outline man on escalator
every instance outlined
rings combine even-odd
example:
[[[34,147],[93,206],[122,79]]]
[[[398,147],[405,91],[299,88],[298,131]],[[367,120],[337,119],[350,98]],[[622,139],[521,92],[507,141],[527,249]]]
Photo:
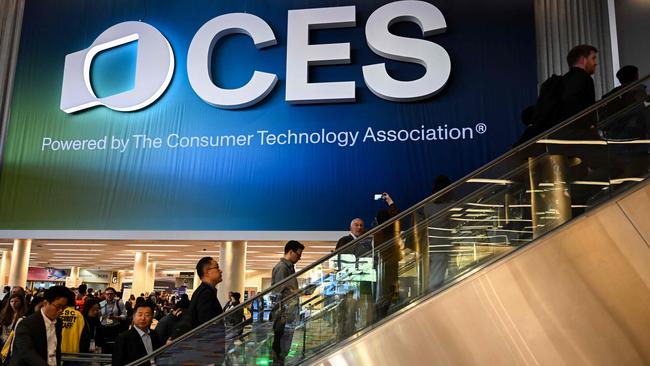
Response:
[[[337,287],[348,289],[346,293],[340,295],[341,302],[336,315],[339,339],[345,339],[355,333],[357,327],[364,327],[370,325],[374,316],[374,301],[372,297],[372,290],[373,282],[360,279],[371,274],[364,272],[362,262],[366,257],[372,259],[373,251],[372,238],[368,237],[342,253],[355,255],[355,263],[351,265],[342,260],[340,254],[337,263],[339,273],[336,277]],[[349,234],[340,238],[336,246],[336,251],[365,233],[364,221],[358,217],[351,221]],[[350,268],[348,272],[345,267]]]
[[[207,322],[223,313],[223,309],[217,297],[216,285],[222,281],[222,272],[217,261],[211,257],[203,257],[198,262],[196,266],[197,274],[201,280],[201,284],[193,292],[188,310],[183,315],[176,327],[171,338],[172,340],[177,338],[191,330]],[[216,365],[219,365],[224,358],[225,354],[225,328],[223,322],[218,322],[204,331],[209,332],[216,341],[214,345],[213,352]]]
[[[298,281],[295,277],[289,280],[274,293],[274,305],[272,311],[272,316],[274,335],[272,350],[273,352],[272,357],[274,366],[283,365],[291,347],[294,330],[299,317]],[[300,259],[305,246],[297,241],[291,240],[284,246],[284,255],[272,270],[272,287],[295,274],[295,265]]]

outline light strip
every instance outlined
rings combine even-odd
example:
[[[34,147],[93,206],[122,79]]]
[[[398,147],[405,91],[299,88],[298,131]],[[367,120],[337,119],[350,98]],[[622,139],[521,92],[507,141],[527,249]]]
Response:
[[[491,229],[490,231],[508,232],[515,233],[520,233],[531,234],[534,232],[530,231],[515,230],[505,229]]]
[[[503,235],[498,235],[494,236],[455,236],[450,237],[438,236],[429,236],[429,238],[444,239],[455,239],[453,240],[462,239],[488,239],[492,238],[503,237]]]
[[[503,185],[515,183],[511,180],[499,179],[477,178],[471,178],[473,179],[469,179],[465,182],[470,183],[476,183],[495,184],[499,184]]]
[[[496,210],[492,209],[479,209],[469,208],[465,211],[467,212],[480,213],[492,213]]]
[[[78,252],[82,250],[78,248],[73,249],[65,248],[57,248],[55,249],[51,249],[51,251],[56,253],[57,252]],[[96,249],[83,249],[84,252],[104,252],[104,250]]]
[[[192,245],[187,244],[128,244],[125,246],[130,247],[188,247]]]
[[[536,143],[541,144],[545,144],[568,145],[607,145],[607,141],[595,140],[571,140],[549,139],[540,139]]]
[[[141,251],[143,252],[150,253],[177,253],[181,251],[175,250],[153,250],[145,249]],[[137,250],[133,250],[131,249],[127,251],[134,252],[138,251]]]
[[[610,182],[612,184],[621,184],[625,182],[640,182],[644,180],[644,178],[630,177],[626,178],[611,179]]]
[[[107,246],[107,244],[103,244],[85,243],[47,243],[46,246],[76,246],[74,247],[83,246]]]
[[[482,207],[503,208],[504,206],[505,205],[497,204],[487,204],[479,203],[467,202],[469,203],[464,203],[469,206]]]
[[[588,185],[605,186],[609,186],[610,184],[609,182],[595,181],[573,181],[572,184],[579,185]]]
[[[436,230],[445,231],[454,232],[457,230],[455,229],[442,228],[436,227],[428,227],[429,230]]]
[[[621,141],[607,141],[608,144],[650,144],[650,140],[646,139],[638,139],[640,140]]]

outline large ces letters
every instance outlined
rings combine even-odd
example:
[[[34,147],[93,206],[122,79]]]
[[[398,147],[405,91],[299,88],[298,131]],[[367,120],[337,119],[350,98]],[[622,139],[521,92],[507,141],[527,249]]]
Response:
[[[100,104],[117,111],[134,111],[150,105],[162,95],[170,83],[174,68],[173,50],[165,37],[155,28],[145,23],[130,21],[115,25],[103,32],[88,48],[66,56],[60,107],[66,113],[77,112]],[[406,21],[416,23],[425,37],[446,32],[446,21],[439,9],[433,5],[422,1],[407,0],[390,3],[379,8],[371,14],[366,24],[365,34],[368,46],[374,53],[388,59],[420,64],[426,69],[425,74],[418,79],[410,81],[396,80],[389,75],[383,63],[362,66],[363,78],[370,91],[380,98],[396,102],[418,101],[433,96],[445,86],[451,73],[451,63],[449,55],[441,46],[428,40],[403,37],[389,33],[389,28],[393,23]],[[309,44],[309,31],[315,29],[356,27],[355,6],[289,10],[287,28],[286,101],[292,104],[355,102],[355,81],[309,83],[309,66],[351,63],[349,43],[323,44]],[[218,108],[233,109],[249,107],[264,99],[276,85],[278,78],[276,74],[254,71],[252,78],[243,86],[235,89],[226,89],[214,84],[210,75],[212,51],[221,38],[229,34],[240,33],[250,37],[258,49],[277,45],[277,40],[269,24],[253,14],[232,13],[218,16],[205,23],[197,32],[191,42],[187,57],[188,79],[194,91],[202,100]],[[96,97],[91,84],[90,65],[99,52],[138,40],[138,53],[134,89],[103,98]]]

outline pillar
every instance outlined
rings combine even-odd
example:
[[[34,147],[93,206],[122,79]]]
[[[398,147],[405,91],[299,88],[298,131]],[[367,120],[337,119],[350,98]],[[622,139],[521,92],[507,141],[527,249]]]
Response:
[[[196,290],[201,283],[201,280],[196,271],[194,271],[194,277],[192,290]]]
[[[123,270],[121,270],[117,272],[117,283],[115,284],[111,284],[111,286],[115,285],[115,288],[120,289],[122,288],[123,280],[125,275],[125,271]]]
[[[11,262],[11,251],[4,250],[6,251],[2,251],[2,258],[0,264],[0,286],[3,287],[8,284],[8,278]]]
[[[135,259],[133,275],[132,290],[132,294],[137,298],[142,293],[148,292],[147,289],[147,272],[149,253],[141,252],[135,252]]]
[[[31,250],[32,239],[16,239],[13,246],[9,276],[8,285],[13,287],[14,286],[26,287],[27,277],[29,265],[29,258]]]
[[[68,279],[66,282],[66,287],[78,287],[81,283],[79,276],[80,268],[75,266],[74,266],[70,268],[70,276],[69,274]]]
[[[533,231],[533,237],[536,238],[570,220],[572,215],[571,206],[571,199],[568,180],[567,171],[568,162],[566,157],[561,155],[547,155],[536,158],[529,158],[529,171],[531,198],[531,211]]]
[[[146,279],[146,291],[150,293],[154,290],[155,277],[156,267],[156,262],[150,262],[147,264]]]
[[[225,304],[228,300],[228,291],[239,292],[243,295],[245,286],[246,252],[247,243],[243,241],[228,241],[221,244],[219,260],[219,266],[223,272],[223,281],[217,286],[218,292],[218,298],[221,304]]]

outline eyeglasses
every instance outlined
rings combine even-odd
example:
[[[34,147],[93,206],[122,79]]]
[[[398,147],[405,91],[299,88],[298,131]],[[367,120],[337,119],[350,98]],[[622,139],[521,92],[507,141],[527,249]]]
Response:
[[[219,267],[217,266],[213,267],[210,267],[205,270],[207,271],[213,269],[219,269]]]
[[[63,304],[51,303],[51,305],[55,307],[57,310],[58,311],[64,311],[67,306],[67,304]]]
[[[116,294],[112,292],[108,292],[107,291],[106,296],[113,296]]]

